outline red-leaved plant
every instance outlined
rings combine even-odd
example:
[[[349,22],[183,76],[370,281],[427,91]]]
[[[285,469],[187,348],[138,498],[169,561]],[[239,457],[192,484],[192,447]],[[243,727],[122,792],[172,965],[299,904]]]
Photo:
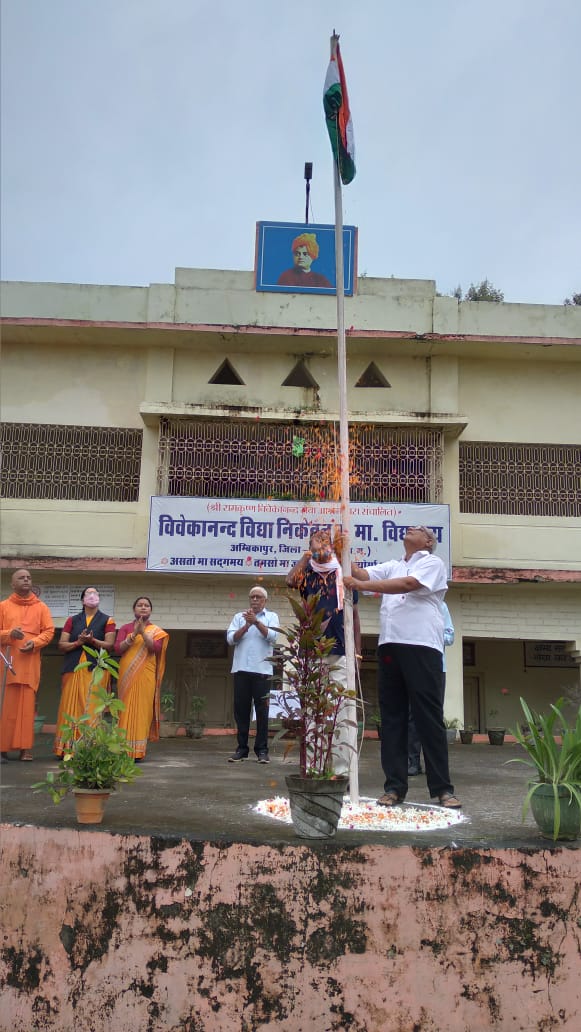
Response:
[[[324,636],[324,612],[316,609],[320,595],[314,595],[304,599],[289,598],[296,619],[289,629],[280,629],[286,641],[278,647],[273,662],[282,661],[282,670],[275,678],[280,704],[286,716],[286,723],[296,731],[299,741],[299,763],[301,776],[316,778],[334,778],[332,744],[340,727],[346,725],[355,726],[353,722],[342,716],[340,710],[344,700],[354,698],[355,694],[333,679],[332,651],[336,639]]]

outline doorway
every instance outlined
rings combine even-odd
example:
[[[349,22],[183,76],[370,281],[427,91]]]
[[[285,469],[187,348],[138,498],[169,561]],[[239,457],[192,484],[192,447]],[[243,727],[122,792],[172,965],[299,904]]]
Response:
[[[464,674],[463,681],[464,707],[464,728],[471,728],[475,731],[480,731],[480,702],[481,692],[480,677],[475,675],[468,675]]]

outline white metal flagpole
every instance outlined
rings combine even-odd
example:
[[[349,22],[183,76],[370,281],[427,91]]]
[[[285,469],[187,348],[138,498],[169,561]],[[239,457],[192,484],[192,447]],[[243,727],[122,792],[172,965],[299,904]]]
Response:
[[[340,466],[341,500],[340,515],[343,535],[342,568],[343,576],[351,574],[350,552],[351,542],[350,518],[349,451],[349,433],[347,403],[346,352],[344,304],[343,231],[342,192],[337,162],[334,160],[335,240],[337,316],[337,342],[340,431]],[[345,589],[344,626],[347,675],[347,689],[355,693],[353,704],[349,707],[353,716],[353,727],[348,726],[350,794],[351,802],[357,804],[359,800],[356,699],[355,652],[352,598],[352,592]],[[333,36],[331,42],[332,52],[334,41],[337,37]]]

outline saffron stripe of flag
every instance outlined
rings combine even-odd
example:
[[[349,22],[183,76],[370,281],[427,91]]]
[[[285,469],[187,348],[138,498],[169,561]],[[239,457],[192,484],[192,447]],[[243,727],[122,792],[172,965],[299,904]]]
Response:
[[[325,81],[323,102],[326,121],[333,153],[342,183],[347,186],[355,177],[355,152],[353,126],[349,106],[347,87],[339,43],[337,42],[335,52],[332,56],[328,68]]]

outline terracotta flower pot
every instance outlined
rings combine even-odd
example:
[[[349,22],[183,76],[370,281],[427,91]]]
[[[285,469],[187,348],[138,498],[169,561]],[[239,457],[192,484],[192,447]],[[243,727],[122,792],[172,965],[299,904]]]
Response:
[[[77,788],[73,790],[75,801],[78,823],[89,824],[94,824],[101,823],[103,819],[105,804],[111,794],[110,790],[86,789]]]

